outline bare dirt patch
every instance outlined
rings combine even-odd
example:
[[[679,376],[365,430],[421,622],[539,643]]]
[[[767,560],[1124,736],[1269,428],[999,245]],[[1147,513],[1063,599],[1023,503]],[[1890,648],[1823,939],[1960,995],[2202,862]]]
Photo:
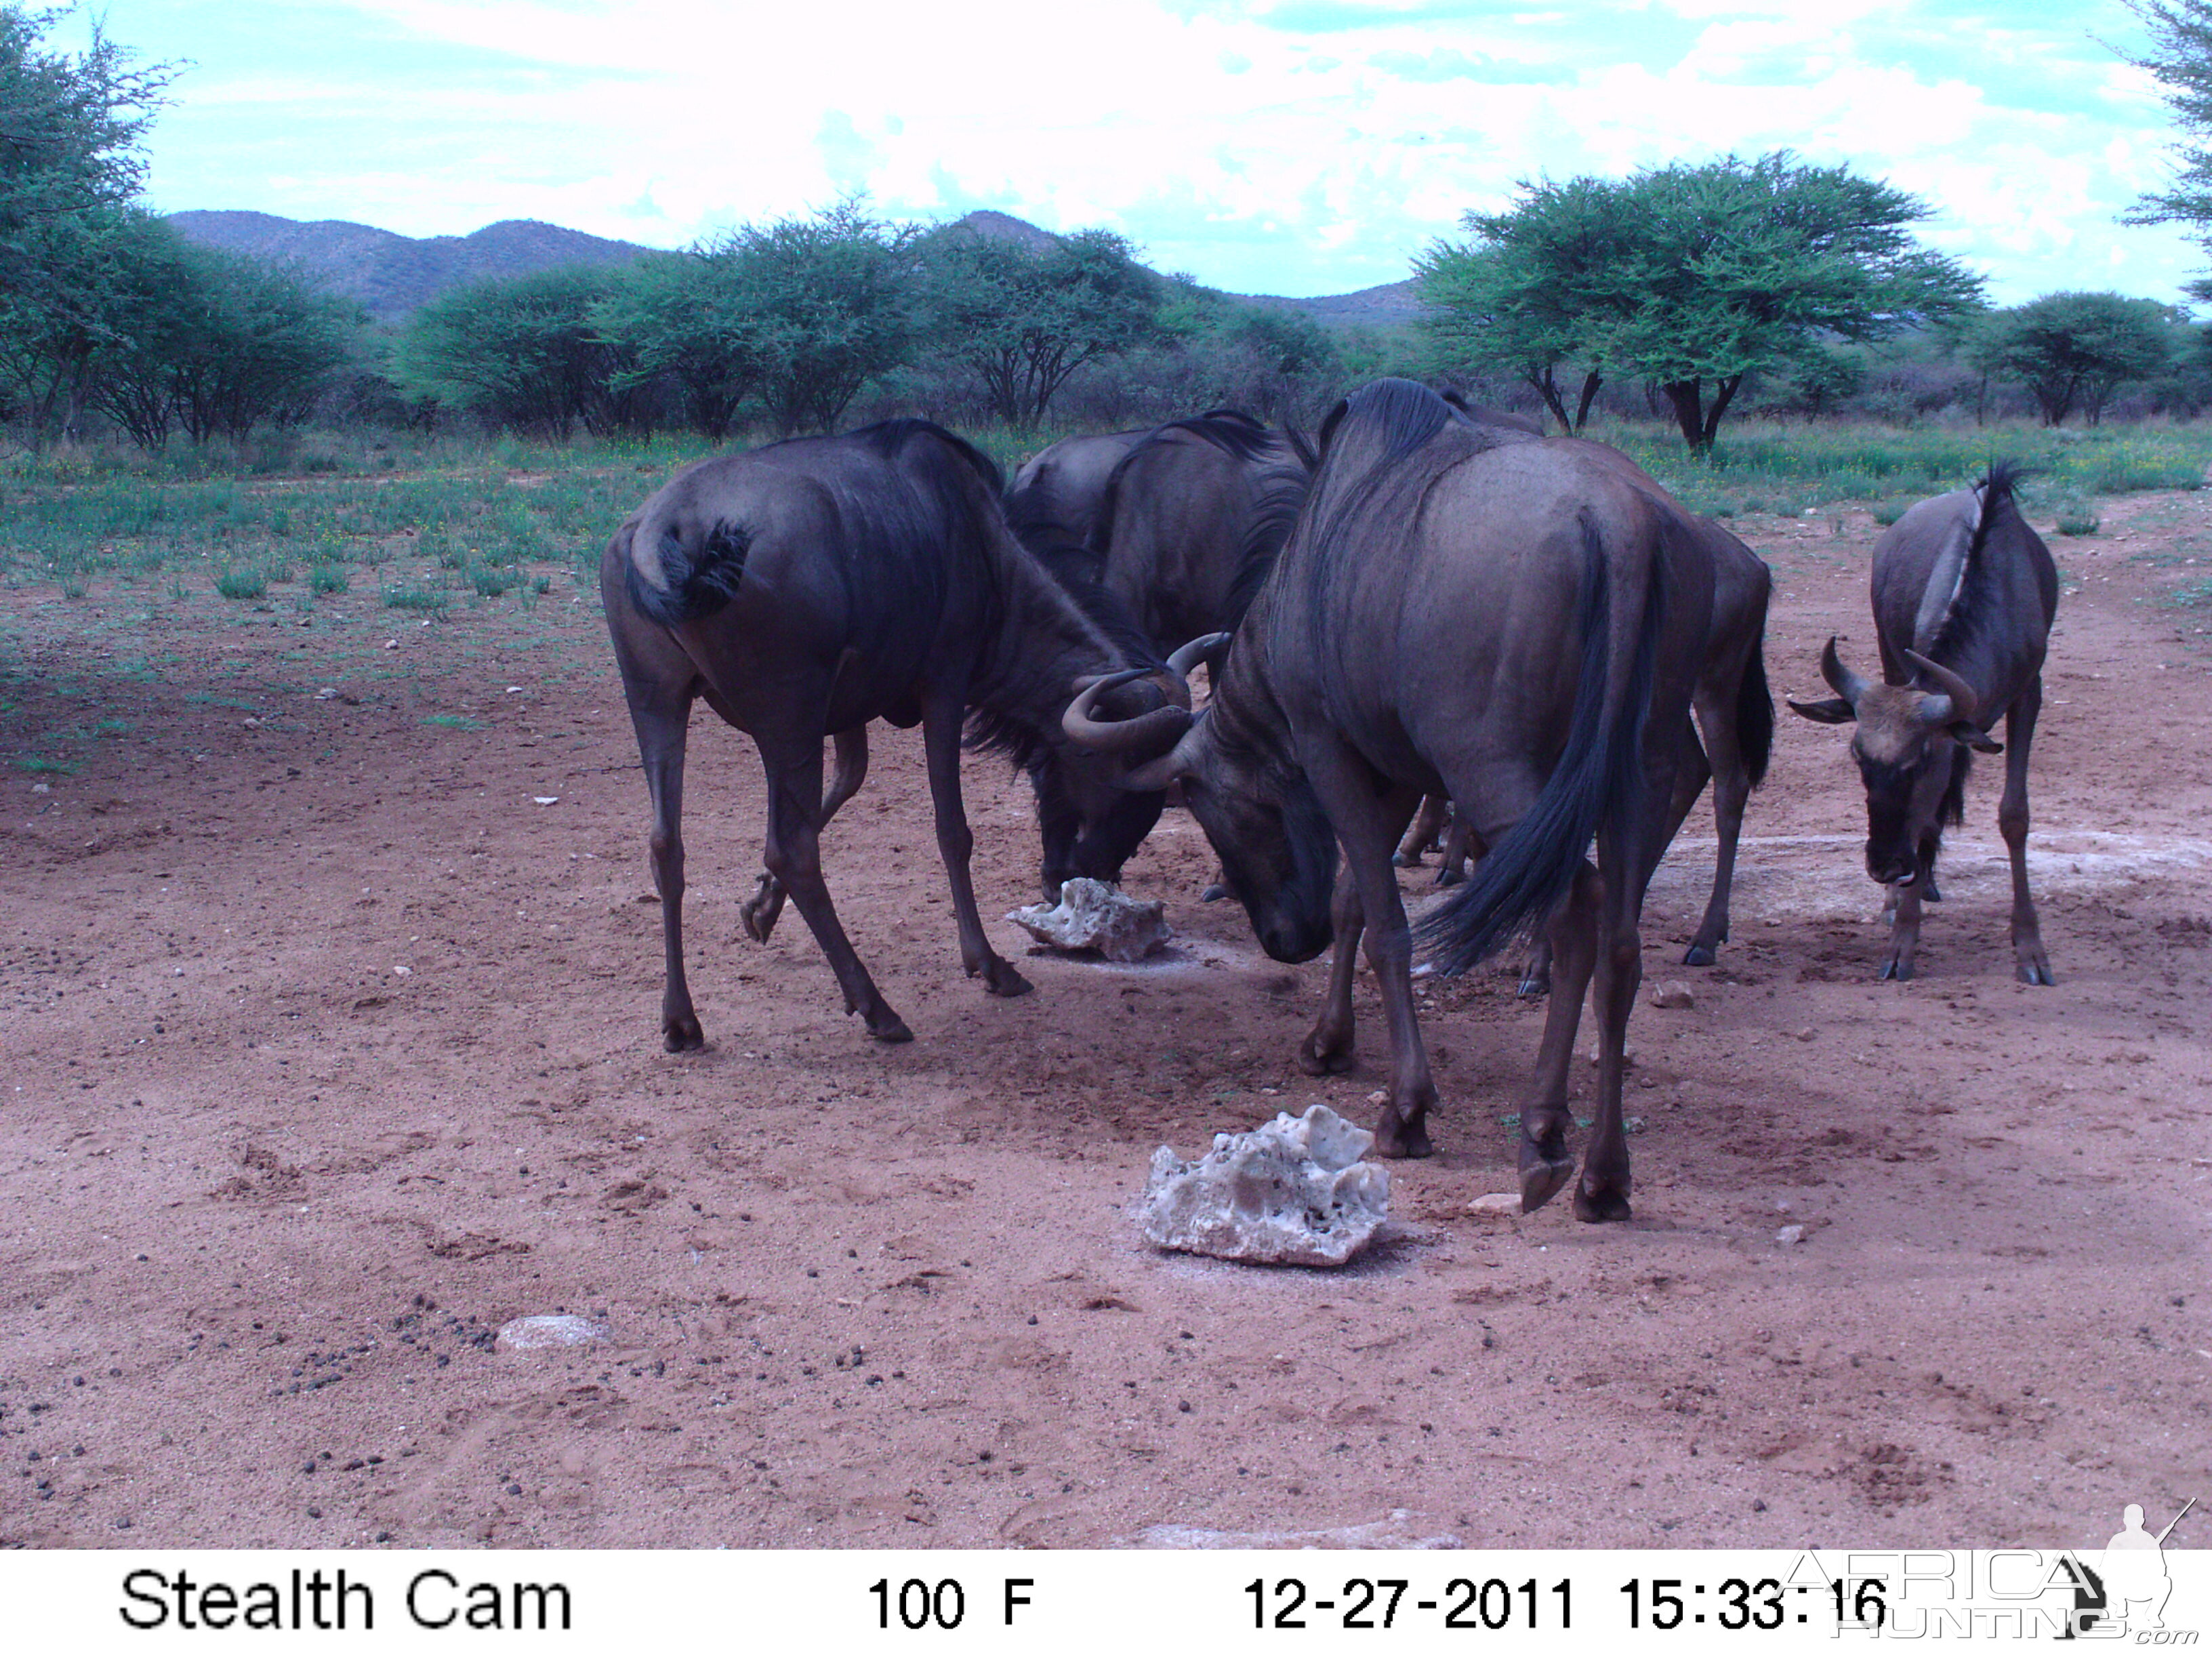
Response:
[[[1266,962],[1233,908],[1195,902],[1212,865],[1191,821],[1171,812],[1128,878],[1168,902],[1176,948],[1129,968],[1034,956],[994,921],[1037,994],[1001,1003],[962,979],[914,740],[879,730],[870,783],[828,838],[832,885],[856,943],[919,1040],[885,1050],[858,1031],[797,917],[760,948],[737,921],[760,864],[761,775],[747,740],[695,721],[688,815],[693,981],[711,1048],[675,1058],[658,1048],[659,945],[635,751],[593,606],[562,581],[533,611],[492,606],[422,627],[356,595],[293,609],[6,594],[8,760],[0,787],[6,1066],[0,1073],[0,1541],[36,1545],[1033,1545],[1435,1538],[1503,1545],[2084,1543],[2130,1501],[2167,1514],[2206,1482],[2212,1406],[2205,1201],[2212,1191],[2212,665],[2194,614],[2158,605],[2212,532],[2212,502],[2153,495],[2111,507],[2105,537],[2057,545],[2068,580],[2033,774],[2035,872],[2057,988],[2013,982],[1993,765],[1977,776],[1911,985],[1877,985],[1879,893],[1859,872],[1860,796],[1838,733],[1784,716],[1772,775],[1749,814],[1733,939],[1715,970],[1676,966],[1703,902],[1711,846],[1702,808],[1656,885],[1646,933],[1651,975],[1691,984],[1693,1009],[1639,1009],[1631,1031],[1637,1220],[1623,1227],[1470,1214],[1469,1200],[1511,1186],[1509,1113],[1541,1017],[1489,973],[1425,992],[1443,1099],[1437,1160],[1394,1169],[1401,1240],[1346,1273],[1249,1270],[1147,1252],[1127,1215],[1150,1154],[1320,1099],[1367,1122],[1382,1039],[1364,988],[1362,1071],[1316,1086],[1291,1068],[1325,971]],[[1746,526],[1782,580],[1768,656],[1776,688],[1808,694],[1829,632],[1872,659],[1864,581],[1871,523]],[[968,773],[987,916],[1033,899],[1036,845],[1024,787],[981,763]],[[510,1352],[493,1335],[513,1317],[561,1311],[605,1322],[611,1343]]]

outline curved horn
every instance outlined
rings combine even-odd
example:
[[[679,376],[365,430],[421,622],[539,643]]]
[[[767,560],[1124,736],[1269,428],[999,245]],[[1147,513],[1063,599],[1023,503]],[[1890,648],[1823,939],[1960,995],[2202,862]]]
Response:
[[[1195,770],[1201,726],[1194,719],[1192,726],[1168,754],[1130,769],[1120,781],[1121,788],[1136,793],[1159,791]]]
[[[1833,690],[1855,709],[1869,688],[1869,682],[1862,676],[1843,664],[1838,653],[1835,635],[1832,635],[1824,648],[1820,661],[1823,678]]]
[[[1231,635],[1225,632],[1216,632],[1192,640],[1178,648],[1168,658],[1168,665],[1181,678],[1187,680],[1191,670],[1230,641]]]
[[[1099,753],[1116,753],[1139,750],[1157,750],[1165,739],[1179,736],[1188,728],[1192,717],[1188,710],[1170,705],[1127,720],[1103,721],[1092,717],[1097,701],[1109,691],[1150,675],[1155,671],[1140,668],[1124,671],[1102,678],[1084,688],[1063,716],[1062,727],[1070,740]]]
[[[1908,661],[1937,688],[1937,692],[1948,699],[1948,708],[1939,717],[1931,708],[1928,715],[1932,725],[1960,720],[1976,726],[1978,694],[1964,679],[1950,670],[1910,648],[1904,653]]]

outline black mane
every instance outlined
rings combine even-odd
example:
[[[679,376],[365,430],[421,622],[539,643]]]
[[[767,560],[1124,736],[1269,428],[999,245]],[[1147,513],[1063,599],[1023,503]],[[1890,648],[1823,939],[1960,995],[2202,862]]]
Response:
[[[2007,513],[2017,516],[2016,488],[2031,469],[2008,460],[1994,462],[1975,487],[1982,493],[1979,511],[1969,540],[1957,595],[1925,654],[1947,665],[1971,658],[1994,625],[2001,621],[2002,599],[1995,590],[1998,577],[1990,568],[1986,547],[1994,531]]]

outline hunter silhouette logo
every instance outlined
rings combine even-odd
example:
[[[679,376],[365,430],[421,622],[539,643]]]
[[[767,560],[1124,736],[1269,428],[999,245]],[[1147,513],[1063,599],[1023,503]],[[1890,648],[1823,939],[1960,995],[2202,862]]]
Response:
[[[2091,1632],[2102,1637],[2166,1630],[2161,1615],[2172,1588],[2161,1550],[2164,1541],[2196,1503],[2193,1497],[2155,1537],[2145,1529],[2143,1510],[2137,1504],[2124,1506],[2122,1530],[2110,1537],[2096,1569],[2071,1553],[2062,1561],[2061,1571],[2073,1584],[2074,1610],[2064,1640]]]

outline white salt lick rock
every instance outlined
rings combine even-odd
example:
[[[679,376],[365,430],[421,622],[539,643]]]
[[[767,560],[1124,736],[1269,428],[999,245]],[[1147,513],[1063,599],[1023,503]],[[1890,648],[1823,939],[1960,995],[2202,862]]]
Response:
[[[1279,1265],[1342,1266],[1366,1248],[1386,1220],[1390,1178],[1382,1165],[1361,1161],[1375,1138],[1318,1103],[1297,1119],[1285,1112],[1250,1133],[1216,1135],[1212,1149],[1196,1161],[1182,1162],[1164,1145],[1156,1151],[1138,1219],[1147,1241],[1158,1247],[1229,1260]]]
[[[1066,950],[1096,949],[1108,960],[1124,963],[1139,961],[1173,936],[1164,919],[1164,902],[1131,899],[1113,884],[1082,877],[1063,882],[1059,905],[1035,904],[1008,913],[1006,919],[1023,928],[1041,943]]]
[[[521,1316],[507,1322],[498,1331],[496,1341],[501,1347],[519,1351],[583,1346],[610,1340],[611,1333],[605,1323],[577,1315],[558,1314]]]

